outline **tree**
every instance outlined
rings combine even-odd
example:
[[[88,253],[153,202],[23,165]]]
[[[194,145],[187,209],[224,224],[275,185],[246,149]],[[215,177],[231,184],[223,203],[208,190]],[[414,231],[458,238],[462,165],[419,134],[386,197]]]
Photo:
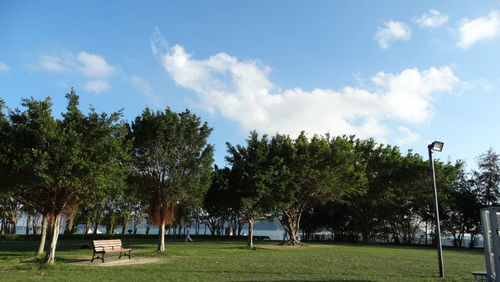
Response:
[[[454,237],[454,246],[462,246],[464,235],[468,233],[471,237],[470,246],[474,247],[475,236],[481,232],[480,215],[480,210],[482,206],[480,200],[480,196],[478,192],[474,187],[474,182],[465,172],[460,166],[457,179],[451,191],[449,191],[448,205],[444,208],[443,229]]]
[[[478,161],[478,170],[474,172],[474,181],[476,188],[480,193],[483,205],[487,206],[499,203],[500,189],[500,155],[494,152],[494,151],[491,147],[489,150],[479,156]]]
[[[14,147],[15,143],[13,139],[12,126],[4,113],[6,109],[4,100],[0,99],[0,234],[10,233],[15,235],[16,231],[16,225],[18,217],[18,213],[20,206],[14,197],[13,184],[10,177],[11,170],[10,168],[13,163],[13,159],[12,155],[15,151]]]
[[[355,149],[360,155],[360,161],[366,164],[365,175],[367,179],[366,186],[366,193],[354,195],[346,200],[353,217],[353,222],[354,226],[362,235],[363,242],[368,243],[374,236],[378,232],[386,230],[388,217],[390,217],[395,196],[396,177],[402,161],[402,157],[397,147],[385,146],[376,144],[373,139],[367,140],[356,140],[355,145]]]
[[[29,99],[24,99],[22,104],[27,110],[12,112],[10,118],[14,128],[16,147],[15,164],[12,169],[15,174],[13,178],[16,185],[16,196],[25,204],[33,208],[43,215],[48,228],[50,243],[45,262],[54,263],[55,254],[63,212],[67,209],[89,197],[109,188],[119,186],[123,179],[121,175],[123,161],[122,159],[125,141],[123,127],[119,121],[121,114],[116,112],[108,117],[105,113],[99,114],[92,111],[86,118],[77,107],[79,98],[73,88],[70,93],[66,95],[68,102],[67,110],[63,115],[63,120],[55,119],[52,115],[50,98],[40,101]]]
[[[270,155],[271,165],[273,169],[272,196],[277,213],[281,222],[290,237],[288,244],[292,245],[301,244],[298,235],[301,216],[305,209],[316,200],[327,201],[338,201],[349,195],[363,193],[363,188],[366,181],[363,171],[365,164],[359,161],[359,156],[354,149],[353,137],[340,137],[332,138],[328,135],[324,136],[315,136],[310,139],[302,132],[294,141],[288,136],[278,134],[272,138],[270,145]]]
[[[254,130],[246,141],[246,147],[239,145],[233,146],[227,142],[228,155],[226,159],[232,166],[230,173],[228,186],[231,192],[234,196],[234,200],[237,204],[237,210],[246,220],[248,224],[248,246],[253,249],[253,228],[255,220],[263,218],[267,214],[271,213],[272,209],[272,204],[270,194],[270,186],[273,172],[269,164],[269,142],[266,134],[260,138]]]
[[[231,189],[230,184],[231,169],[227,167],[220,169],[215,165],[212,175],[212,183],[204,198],[203,210],[206,214],[202,218],[209,228],[212,234],[221,233],[223,230],[225,223],[229,223],[235,231],[235,234],[240,234],[245,221],[239,209],[238,196],[235,189]]]
[[[132,134],[134,138],[134,146],[133,153],[135,160],[135,170],[146,200],[150,203],[150,214],[154,221],[159,227],[158,252],[164,252],[165,248],[164,240],[165,226],[172,218],[172,211],[174,206],[179,203],[201,203],[205,192],[209,185],[213,151],[212,145],[207,145],[207,140],[212,130],[206,123],[201,124],[201,119],[187,110],[181,113],[175,113],[168,108],[164,111],[153,112],[147,107],[141,115],[137,117],[132,125]]]

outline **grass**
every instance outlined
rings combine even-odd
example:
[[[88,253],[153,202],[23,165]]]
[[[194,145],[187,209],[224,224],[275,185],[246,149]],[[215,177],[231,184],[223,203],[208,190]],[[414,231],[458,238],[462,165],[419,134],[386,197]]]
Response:
[[[134,248],[132,260],[162,259],[156,263],[98,267],[101,262],[95,261],[92,266],[88,263],[74,263],[80,260],[87,260],[91,258],[92,250],[80,248],[90,241],[74,240],[60,241],[56,255],[57,262],[53,265],[44,265],[32,255],[38,243],[31,241],[0,241],[0,281],[88,281],[92,280],[107,281],[297,281],[472,281],[471,271],[484,269],[484,256],[481,250],[466,250],[444,249],[444,258],[446,275],[445,279],[439,279],[438,275],[436,250],[429,248],[377,246],[338,244],[321,245],[312,243],[302,247],[281,247],[276,243],[265,242],[257,244],[254,250],[247,249],[244,242],[224,242],[212,241],[187,243],[181,242],[167,242],[165,254],[155,253],[156,241],[144,239],[125,240],[124,245]],[[112,263],[116,258],[111,259],[112,255],[108,261]]]

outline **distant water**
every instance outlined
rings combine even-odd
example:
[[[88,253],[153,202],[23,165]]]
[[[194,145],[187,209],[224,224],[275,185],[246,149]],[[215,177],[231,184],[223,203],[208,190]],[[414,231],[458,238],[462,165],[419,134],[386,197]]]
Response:
[[[283,240],[284,231],[279,229],[269,230],[260,230],[256,229],[253,233],[257,236],[269,236],[270,240]],[[453,246],[453,237],[445,236],[442,239],[442,246]],[[483,248],[483,239],[480,235],[476,237],[476,248]],[[470,241],[470,236],[466,234],[461,246],[469,247]],[[25,226],[16,226],[17,234],[25,234]],[[149,234],[158,234],[158,227],[151,227]],[[146,228],[142,227],[138,229],[138,234],[145,234]],[[77,233],[84,234],[84,228],[79,226]],[[205,234],[205,229],[200,227],[199,232],[200,236],[201,235]],[[123,230],[120,228],[116,228],[114,233],[120,234]],[[100,226],[98,229],[99,231],[104,232],[106,227]],[[248,229],[243,229],[241,234],[248,234]],[[192,235],[196,234],[196,230],[194,228],[190,230]],[[326,238],[330,237],[329,233],[316,233],[319,234],[324,234]],[[421,244],[425,244],[424,243],[423,239],[419,239]],[[207,235],[211,234],[207,228]],[[431,242],[431,238],[429,235],[428,241]]]

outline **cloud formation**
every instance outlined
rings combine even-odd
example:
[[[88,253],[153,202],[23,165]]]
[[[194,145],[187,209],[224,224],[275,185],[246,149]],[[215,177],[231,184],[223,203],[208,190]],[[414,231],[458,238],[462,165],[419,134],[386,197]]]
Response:
[[[100,93],[109,89],[110,87],[107,81],[101,80],[93,80],[86,82],[84,85],[84,89],[87,91],[91,92]]]
[[[111,65],[109,65],[105,59],[97,55],[84,52],[80,52],[77,57],[77,59],[80,64],[80,71],[83,72],[86,76],[93,77],[104,77],[108,76],[113,73],[114,69]]]
[[[441,26],[445,24],[448,20],[448,15],[444,14],[437,10],[432,9],[427,12],[423,14],[418,18],[414,19],[415,23],[416,23],[421,27],[428,27],[433,28]]]
[[[464,49],[466,49],[477,42],[496,37],[500,34],[500,16],[498,10],[492,10],[487,16],[483,17],[479,17],[471,20],[466,18],[461,21],[459,28],[459,39],[458,46]]]
[[[375,40],[379,43],[380,47],[384,49],[389,48],[391,43],[394,41],[401,40],[405,41],[411,39],[411,28],[406,24],[402,22],[390,21],[384,23],[384,27],[379,27],[375,35]]]
[[[0,61],[0,71],[8,72],[10,69],[10,68],[7,64],[2,61]]]
[[[98,55],[85,52],[80,52],[76,55],[72,54],[72,53],[64,51],[57,55],[44,55],[40,56],[37,64],[29,66],[34,70],[64,73],[78,73],[88,78],[93,79],[84,83],[84,89],[91,92],[99,93],[110,88],[106,79],[115,72],[115,68],[111,65],[102,57]]]
[[[371,91],[349,86],[340,90],[324,89],[314,89],[309,91],[298,88],[282,90],[274,85],[269,79],[270,68],[263,65],[257,61],[240,61],[236,58],[225,53],[220,53],[203,60],[194,59],[182,46],[176,45],[160,56],[165,70],[178,85],[196,92],[200,98],[202,107],[212,113],[217,113],[226,118],[236,121],[242,129],[246,131],[254,129],[271,134],[277,132],[296,135],[303,130],[309,133],[356,134],[362,137],[373,137],[380,141],[389,138],[399,138],[399,143],[415,142],[419,135],[411,132],[409,128],[401,125],[396,129],[391,128],[390,123],[414,125],[428,121],[433,116],[433,108],[431,102],[439,93],[452,91],[460,81],[449,67],[431,67],[425,70],[407,69],[397,74],[380,72],[371,78]]]

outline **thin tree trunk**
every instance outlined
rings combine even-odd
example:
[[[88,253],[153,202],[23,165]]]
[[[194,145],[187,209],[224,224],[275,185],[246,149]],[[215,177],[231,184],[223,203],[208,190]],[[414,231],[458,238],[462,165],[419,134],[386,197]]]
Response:
[[[106,234],[115,234],[115,224],[116,220],[115,216],[110,216],[110,218],[108,220],[106,227]]]
[[[78,205],[76,205],[68,208],[66,214],[66,224],[64,232],[64,234],[73,234],[74,230],[73,229],[74,225],[74,221],[76,214],[78,210]]]
[[[140,224],[140,223],[142,220],[142,218],[139,218],[135,220],[134,223],[133,234],[137,234]]]
[[[38,249],[36,254],[37,256],[43,254],[45,248],[45,244],[47,235],[47,227],[49,219],[49,216],[47,215],[43,215],[42,220],[41,231],[41,235]]]
[[[27,236],[29,234],[30,226],[31,217],[32,216],[28,215],[26,217],[26,227],[25,232]]]
[[[90,220],[87,216],[87,218],[85,222],[85,234],[89,234],[89,232],[91,224]]]
[[[99,222],[97,219],[94,225],[94,227],[93,234],[96,235],[98,230]]]
[[[253,248],[253,231],[254,219],[253,217],[249,217],[247,218],[248,222],[248,246],[249,248]]]
[[[66,219],[67,220],[64,232],[66,234],[73,234],[74,220],[75,214],[71,215],[68,215]]]
[[[161,223],[159,227],[159,238],[157,251],[160,252],[164,252],[165,250],[165,222],[163,214],[163,212],[160,214],[162,215],[161,219]]]
[[[33,234],[36,235],[37,235],[37,223],[39,216],[34,216],[32,219],[31,225],[32,225]]]
[[[125,221],[124,219],[124,222],[122,226],[122,231],[121,233],[123,236],[129,227],[130,223],[130,219],[126,219]]]
[[[46,255],[45,262],[50,264],[54,263],[55,259],[55,253],[59,234],[61,221],[61,213],[59,213],[53,215],[53,220],[51,220],[51,234],[50,243],[48,251]]]

